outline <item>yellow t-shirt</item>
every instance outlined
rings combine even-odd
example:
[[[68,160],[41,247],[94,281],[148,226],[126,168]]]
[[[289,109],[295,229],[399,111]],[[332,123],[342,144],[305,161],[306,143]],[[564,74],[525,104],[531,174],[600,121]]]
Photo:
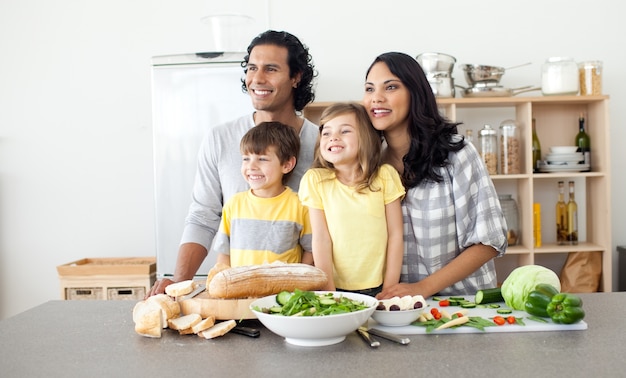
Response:
[[[384,206],[403,196],[405,192],[399,174],[391,165],[386,164],[381,166],[373,184],[373,188],[380,188],[379,192],[367,190],[358,194],[353,187],[346,186],[336,179],[335,173],[329,169],[317,168],[308,170],[302,178],[298,194],[302,203],[306,206],[324,211],[333,247],[334,279],[337,288],[347,290],[358,290],[376,287],[382,284],[385,265],[388,233]]]
[[[279,260],[286,263],[300,263],[303,251],[311,251],[312,238],[310,220],[307,208],[301,204],[297,196],[288,186],[280,195],[270,198],[262,198],[254,196],[250,190],[236,194],[227,201],[223,208],[221,224],[214,242],[213,249],[214,253],[229,254],[231,267],[269,263]]]

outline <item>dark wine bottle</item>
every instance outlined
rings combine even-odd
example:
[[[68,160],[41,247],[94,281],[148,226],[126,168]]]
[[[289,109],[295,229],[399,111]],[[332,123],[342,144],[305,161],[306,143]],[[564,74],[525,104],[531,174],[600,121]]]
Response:
[[[581,113],[579,117],[579,131],[575,138],[575,144],[578,148],[577,151],[583,153],[584,159],[583,163],[589,166],[589,168],[583,171],[590,171],[591,164],[590,157],[591,159],[590,150],[590,139],[588,135],[585,130],[585,119],[583,114]]]
[[[536,121],[534,117],[532,120],[532,145],[533,167],[533,172],[539,172],[539,161],[541,161],[541,147],[539,139],[536,132]]]

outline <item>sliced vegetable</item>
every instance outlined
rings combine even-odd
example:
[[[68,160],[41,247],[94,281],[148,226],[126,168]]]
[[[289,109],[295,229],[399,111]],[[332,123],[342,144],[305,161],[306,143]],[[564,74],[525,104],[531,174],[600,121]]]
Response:
[[[511,314],[512,312],[512,310],[508,308],[501,308],[497,309],[497,311],[498,314],[503,314],[503,315],[507,314]]]
[[[500,326],[505,324],[506,322],[506,321],[503,317],[498,315],[493,318],[493,322],[498,325]]]
[[[584,318],[585,313],[582,307],[582,299],[574,294],[560,293],[553,296],[547,307],[547,312],[553,322],[563,324],[572,324],[580,321]]]
[[[499,302],[503,302],[505,300],[502,296],[501,288],[493,288],[489,289],[478,290],[475,296],[475,304],[482,304]]]

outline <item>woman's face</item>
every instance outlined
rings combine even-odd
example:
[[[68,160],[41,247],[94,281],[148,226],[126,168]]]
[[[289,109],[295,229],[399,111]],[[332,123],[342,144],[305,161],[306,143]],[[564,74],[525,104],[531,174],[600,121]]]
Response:
[[[363,104],[368,111],[372,123],[377,130],[386,131],[390,131],[399,127],[407,127],[410,103],[410,95],[408,90],[398,77],[391,73],[387,65],[381,61],[372,66],[365,82],[365,91],[363,99]]]

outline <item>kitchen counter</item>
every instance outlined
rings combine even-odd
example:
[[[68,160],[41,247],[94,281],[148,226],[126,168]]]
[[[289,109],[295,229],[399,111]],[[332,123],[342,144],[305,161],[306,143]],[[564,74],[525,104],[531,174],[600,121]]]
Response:
[[[185,377],[205,375],[231,377],[308,376],[312,377],[389,376],[406,372],[406,376],[498,376],[513,377],[616,376],[626,365],[623,348],[626,343],[626,334],[622,316],[626,311],[626,292],[582,294],[589,329],[577,331],[434,335],[412,335],[410,345],[401,345],[378,338],[382,345],[377,349],[370,349],[354,332],[339,344],[323,347],[300,347],[287,344],[283,339],[262,327],[260,338],[253,338],[231,333],[219,338],[207,340],[194,335],[179,335],[177,331],[165,330],[162,339],[152,339],[135,334],[132,318],[133,301],[51,301],[0,322],[0,372],[5,377],[138,377],[142,376],[165,377]]]

